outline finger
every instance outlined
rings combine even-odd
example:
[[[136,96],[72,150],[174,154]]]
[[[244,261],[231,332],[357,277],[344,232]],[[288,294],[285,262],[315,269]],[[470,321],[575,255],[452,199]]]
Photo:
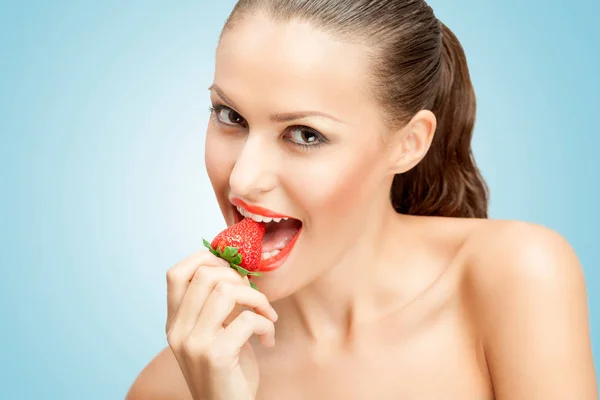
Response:
[[[167,301],[168,305],[167,316],[167,321],[171,321],[175,315],[184,296],[190,281],[200,265],[216,267],[220,266],[225,267],[230,266],[226,261],[219,258],[211,253],[207,250],[203,250],[195,253],[178,263],[167,272]]]
[[[238,284],[236,285],[226,281],[221,281],[216,284],[214,290],[210,294],[197,320],[196,325],[191,334],[196,335],[212,337],[223,328],[223,324],[225,320],[238,304],[253,309],[257,313],[273,321],[277,321],[277,314],[269,302],[265,295],[255,290],[248,286]]]
[[[201,266],[195,272],[173,320],[173,325],[177,325],[178,332],[186,337],[194,327],[198,318],[207,300],[219,282],[229,282],[238,286],[244,285],[242,277],[237,272],[230,268],[220,268]]]
[[[239,315],[231,324],[218,335],[218,339],[214,342],[216,346],[220,346],[217,343],[227,346],[233,354],[237,354],[241,348],[250,338],[254,334],[259,335],[260,342],[267,347],[271,347],[275,345],[275,330],[274,323],[263,316],[247,310]]]

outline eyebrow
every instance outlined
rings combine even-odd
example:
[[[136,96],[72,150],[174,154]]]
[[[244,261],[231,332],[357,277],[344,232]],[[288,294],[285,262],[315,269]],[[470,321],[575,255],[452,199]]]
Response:
[[[292,112],[286,113],[274,114],[270,116],[270,121],[278,123],[288,122],[312,116],[318,116],[328,118],[337,122],[344,123],[343,121],[326,113],[318,111],[300,111],[296,112]],[[209,87],[209,91],[213,91],[217,93],[221,98],[233,108],[238,109],[235,105],[216,84],[213,84]]]

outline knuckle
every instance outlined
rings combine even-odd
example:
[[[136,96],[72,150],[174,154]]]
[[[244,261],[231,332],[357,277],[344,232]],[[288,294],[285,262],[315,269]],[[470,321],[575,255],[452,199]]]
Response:
[[[167,280],[170,284],[172,282],[174,283],[183,281],[189,278],[189,270],[190,266],[196,266],[206,264],[218,258],[209,251],[207,250],[202,250],[195,253],[183,260],[179,262],[168,270],[166,274]]]
[[[166,276],[167,283],[173,283],[180,282],[183,278],[182,274],[179,269],[176,266],[171,268],[167,271]]]
[[[257,314],[252,311],[248,310],[245,310],[240,313],[239,317],[240,319],[243,323],[250,324],[256,321]]]
[[[226,297],[230,295],[233,291],[233,285],[225,281],[218,281],[214,289],[214,291],[222,297]]]
[[[198,283],[203,282],[209,282],[211,278],[210,268],[204,267],[199,267],[195,272],[192,278],[192,282]]]
[[[182,340],[181,339],[181,335],[174,329],[172,328],[167,331],[166,337],[167,335],[167,341],[170,346],[174,348],[179,348],[181,344]]]

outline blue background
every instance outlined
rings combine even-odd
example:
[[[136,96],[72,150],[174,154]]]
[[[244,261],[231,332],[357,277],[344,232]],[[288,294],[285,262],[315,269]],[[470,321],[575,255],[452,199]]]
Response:
[[[201,236],[213,236],[224,226],[203,168],[203,138],[208,115],[208,95],[218,34],[234,1],[0,1],[0,124],[1,242],[0,317],[0,399],[120,399],[141,369],[167,343],[164,336],[165,298],[165,271],[180,259],[201,248]],[[597,27],[600,1],[453,1],[431,0],[437,15],[456,33],[466,50],[479,104],[473,150],[491,189],[491,217],[535,222],[557,230],[569,240],[579,254],[587,279],[595,356],[600,358],[600,247],[597,242],[600,219],[596,173],[600,172],[598,131],[600,38]]]

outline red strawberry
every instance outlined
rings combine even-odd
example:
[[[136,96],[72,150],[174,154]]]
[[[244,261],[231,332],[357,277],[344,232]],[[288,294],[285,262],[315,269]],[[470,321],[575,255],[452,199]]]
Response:
[[[237,270],[242,276],[253,275],[259,276],[262,274],[255,272],[258,268],[262,254],[262,243],[266,228],[266,224],[257,222],[249,218],[244,218],[243,220],[219,233],[210,244],[204,239],[204,245],[214,254],[230,263],[231,267]]]

